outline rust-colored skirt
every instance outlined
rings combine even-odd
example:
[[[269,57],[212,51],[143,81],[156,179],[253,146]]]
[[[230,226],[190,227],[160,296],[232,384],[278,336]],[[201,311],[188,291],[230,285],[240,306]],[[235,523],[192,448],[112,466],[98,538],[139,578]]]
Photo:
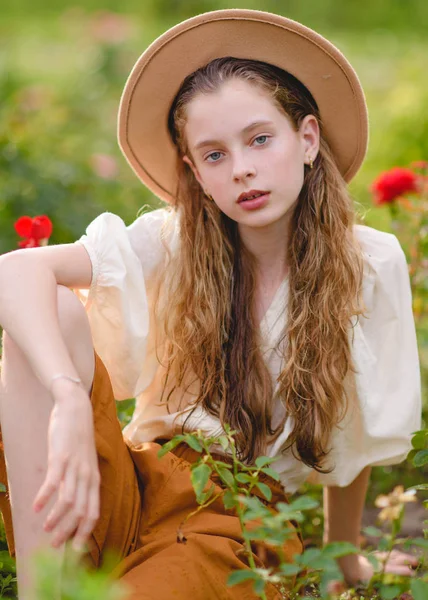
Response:
[[[225,509],[221,497],[188,520],[181,529],[186,541],[177,537],[178,528],[186,516],[198,507],[190,476],[190,464],[201,456],[184,443],[161,458],[157,456],[162,441],[148,442],[135,446],[123,437],[116,411],[116,406],[108,373],[99,356],[95,354],[95,374],[91,397],[93,408],[96,442],[101,478],[101,502],[100,517],[89,541],[89,552],[84,558],[88,565],[97,568],[102,566],[104,557],[112,550],[121,560],[114,570],[114,576],[123,580],[132,591],[128,600],[215,600],[256,600],[251,580],[228,588],[225,581],[233,570],[249,568],[247,559],[242,555],[243,541],[240,523],[234,511]],[[15,555],[11,509],[7,491],[0,493],[0,504],[10,555]],[[261,542],[252,546],[255,564],[260,567],[277,566],[276,555],[268,545]],[[260,492],[254,491],[274,513],[277,501],[288,502],[283,486],[263,473],[262,480],[272,488],[272,500],[268,503]],[[296,527],[294,536],[285,544],[283,551],[288,560],[302,551],[301,537]],[[0,481],[7,485],[7,479],[3,448],[0,435]],[[268,600],[278,600],[283,596],[272,583],[265,587]],[[214,476],[208,485],[216,484],[216,493],[221,492],[220,483]],[[227,457],[214,455],[224,461],[230,462]]]

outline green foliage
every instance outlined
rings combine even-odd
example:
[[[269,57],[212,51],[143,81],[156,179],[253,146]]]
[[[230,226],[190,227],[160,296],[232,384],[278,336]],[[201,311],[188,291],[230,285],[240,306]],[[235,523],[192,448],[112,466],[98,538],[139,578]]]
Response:
[[[335,587],[343,585],[343,575],[337,560],[352,554],[364,556],[373,565],[373,577],[362,589],[348,591],[345,600],[368,599],[391,600],[411,590],[416,600],[426,591],[425,579],[412,580],[408,577],[390,575],[385,571],[387,558],[395,547],[428,549],[428,539],[420,538],[403,540],[398,537],[401,526],[405,502],[411,501],[413,495],[395,490],[386,498],[393,509],[399,502],[399,510],[391,510],[389,518],[392,532],[386,533],[374,526],[365,528],[364,534],[378,538],[377,548],[387,554],[383,557],[369,550],[362,550],[347,542],[333,542],[320,547],[306,547],[301,554],[295,554],[291,563],[284,560],[283,548],[295,529],[289,526],[292,521],[303,524],[307,518],[308,512],[319,507],[319,502],[309,495],[298,496],[289,503],[276,502],[274,514],[251,490],[259,488],[267,499],[271,499],[271,489],[265,484],[260,487],[259,474],[278,458],[258,457],[254,466],[245,465],[237,459],[233,430],[225,424],[225,436],[204,437],[201,431],[175,436],[160,449],[158,455],[163,456],[180,443],[185,442],[201,453],[201,458],[191,465],[191,478],[199,508],[187,516],[185,522],[220,496],[226,509],[234,509],[241,524],[243,544],[250,568],[233,571],[228,578],[228,586],[235,586],[247,581],[253,581],[253,591],[260,598],[266,598],[265,588],[268,583],[282,589],[288,598],[303,598],[310,587],[313,597],[330,599]],[[276,549],[279,564],[278,568],[262,568],[255,566],[252,544],[262,541]],[[215,460],[210,453],[210,448],[215,444],[231,448],[232,464]],[[221,478],[223,491],[215,496],[215,486],[210,479],[214,472]],[[412,444],[418,448],[424,443],[426,430],[415,433]],[[248,527],[257,520],[257,526]],[[426,559],[422,559],[421,570]]]
[[[135,0],[126,0],[119,4],[110,0],[76,0],[73,10],[65,0],[5,0],[0,23],[0,172],[0,254],[18,246],[12,223],[21,215],[49,214],[55,229],[50,243],[69,243],[80,237],[91,220],[105,210],[117,213],[127,222],[134,220],[140,207],[155,208],[161,205],[138,181],[121,156],[115,139],[117,106],[122,88],[135,59],[153,38],[180,19],[207,10],[231,6],[227,1],[169,0],[150,0],[143,5]],[[386,168],[428,158],[428,81],[426,74],[428,3],[424,0],[390,1],[386,11],[384,2],[340,3],[336,0],[326,0],[321,3],[267,0],[262,7],[305,23],[331,39],[344,52],[358,72],[366,94],[370,117],[370,145],[364,166],[349,187],[369,225],[390,231],[392,219],[387,207],[373,209],[368,186],[375,176]],[[303,496],[279,508],[279,516],[251,533],[255,539],[270,539],[278,545],[287,532],[280,526],[292,515],[300,524],[305,538],[320,546],[322,525],[321,486],[304,485]],[[255,485],[268,500],[270,489],[256,478],[261,471],[278,480],[277,472],[270,466],[275,459],[258,457],[255,468],[236,477],[230,465],[217,463],[217,472],[227,489],[222,497],[227,509],[236,508],[238,497],[247,511],[241,518],[244,527],[248,516],[269,519],[264,504],[244,498]],[[420,482],[427,473],[427,430],[420,431],[413,439],[414,450],[406,462],[396,467],[374,467],[368,501],[400,484],[425,493],[428,485]],[[309,548],[297,564],[282,564],[282,575],[287,579],[299,574],[304,563],[316,571],[316,565],[322,565],[324,575],[315,577],[324,598],[331,577],[336,577],[332,562],[343,550],[326,546],[321,550]],[[80,573],[70,584],[67,598],[113,598],[115,587],[92,575]],[[3,533],[0,537],[0,597],[16,597],[15,563],[8,554]],[[199,502],[212,502],[212,488],[206,489],[212,467],[207,463],[191,471]],[[428,389],[428,323],[422,322],[417,326],[424,390]],[[253,569],[233,578],[252,577],[257,593],[262,594],[266,581],[276,579],[269,571]],[[381,574],[379,592],[385,600],[409,587]],[[103,33],[101,14],[96,10],[112,10],[126,15],[113,26],[113,34]],[[199,453],[203,445],[196,434],[176,438],[161,449],[165,453],[182,440]],[[409,584],[415,600],[428,598],[428,582],[420,577]],[[388,550],[396,542],[377,528],[367,528],[366,534],[379,539],[378,547]],[[123,426],[129,422],[136,400],[118,403],[118,416]],[[234,7],[261,8],[254,0],[236,0]],[[40,570],[49,589],[50,566],[41,561]],[[409,544],[426,550],[425,538],[412,539]],[[97,161],[100,155],[109,159],[110,170]],[[225,436],[218,441],[226,451],[230,444]],[[122,26],[123,36],[114,37]],[[375,556],[366,556],[376,564]],[[427,402],[424,396],[425,418]]]
[[[123,582],[112,579],[109,574],[110,566],[116,562],[112,557],[105,562],[109,565],[95,571],[89,570],[79,562],[79,555],[70,548],[67,549],[63,566],[57,554],[53,552],[43,552],[38,554],[34,563],[36,578],[36,593],[35,600],[45,600],[56,597],[57,589],[61,590],[61,600],[125,600],[130,589]]]

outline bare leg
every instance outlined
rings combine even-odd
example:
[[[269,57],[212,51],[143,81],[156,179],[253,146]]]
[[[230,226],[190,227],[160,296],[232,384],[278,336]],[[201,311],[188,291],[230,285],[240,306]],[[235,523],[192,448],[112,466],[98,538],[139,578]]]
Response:
[[[32,598],[30,565],[31,557],[36,550],[49,548],[58,555],[63,556],[64,546],[55,550],[50,547],[51,533],[46,533],[43,529],[43,524],[56,499],[56,495],[44,510],[37,514],[32,509],[32,503],[45,477],[47,469],[47,432],[50,414],[53,404],[52,397],[35,375],[22,352],[9,336],[4,331],[0,399],[0,415],[10,494],[16,551],[19,598],[25,600]],[[58,315],[62,333],[77,371],[89,393],[92,384],[95,364],[92,340],[89,324],[84,307],[73,292],[64,286],[58,286]]]

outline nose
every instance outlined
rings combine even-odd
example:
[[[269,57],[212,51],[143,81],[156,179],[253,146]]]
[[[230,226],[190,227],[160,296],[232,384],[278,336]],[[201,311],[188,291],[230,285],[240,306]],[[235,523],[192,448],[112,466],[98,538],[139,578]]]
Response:
[[[245,153],[236,153],[233,158],[233,162],[232,171],[233,178],[235,182],[243,181],[248,178],[251,178],[255,176],[256,172],[255,166],[248,160],[250,159],[243,154]]]

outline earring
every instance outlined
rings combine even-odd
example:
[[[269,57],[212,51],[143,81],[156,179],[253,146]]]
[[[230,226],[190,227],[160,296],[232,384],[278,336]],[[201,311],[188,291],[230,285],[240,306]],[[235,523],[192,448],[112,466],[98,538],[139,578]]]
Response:
[[[309,163],[310,169],[313,169],[313,160],[311,156],[309,159]]]
[[[204,192],[204,193],[209,200],[213,201],[213,197],[205,191]]]

